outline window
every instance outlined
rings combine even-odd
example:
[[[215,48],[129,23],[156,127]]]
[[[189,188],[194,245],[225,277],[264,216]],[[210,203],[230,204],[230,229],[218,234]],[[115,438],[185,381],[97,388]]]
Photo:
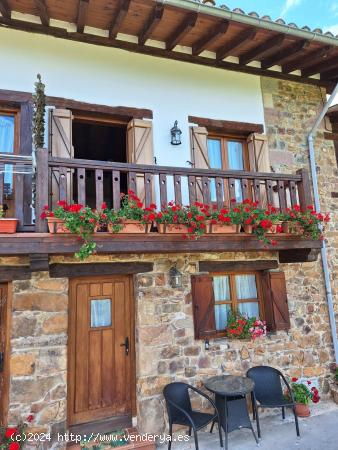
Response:
[[[212,136],[210,134],[207,140],[208,155],[210,167],[214,169],[231,170],[249,170],[248,150],[246,141],[244,140],[228,137]],[[239,202],[243,200],[242,191],[240,180],[236,180],[235,183],[236,200]],[[212,202],[216,200],[216,191],[214,182],[213,184],[212,182],[211,189]]]
[[[91,302],[91,328],[104,327],[111,326],[112,322],[111,299],[92,299]]]
[[[242,314],[266,320],[269,331],[286,330],[290,329],[290,322],[285,277],[283,272],[271,272],[266,270],[250,271],[240,271],[211,273],[207,275],[192,275],[192,293],[195,339],[204,339],[210,336],[220,337],[225,336],[224,330],[227,324],[227,319],[230,309],[239,310]]]
[[[14,154],[17,153],[18,143],[18,115],[17,111],[12,110],[8,109],[0,109],[0,153]],[[13,193],[13,174],[11,165],[5,165],[4,168],[5,175],[4,176],[4,183],[5,199],[10,198]]]

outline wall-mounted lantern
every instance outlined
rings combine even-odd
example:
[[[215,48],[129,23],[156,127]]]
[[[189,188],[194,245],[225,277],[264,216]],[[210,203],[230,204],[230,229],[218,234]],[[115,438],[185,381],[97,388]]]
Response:
[[[177,288],[182,287],[182,275],[175,265],[174,267],[171,267],[169,271],[169,283],[172,288]]]
[[[176,120],[173,127],[171,129],[171,144],[174,145],[180,145],[181,143],[181,138],[182,132],[178,127],[178,121]]]

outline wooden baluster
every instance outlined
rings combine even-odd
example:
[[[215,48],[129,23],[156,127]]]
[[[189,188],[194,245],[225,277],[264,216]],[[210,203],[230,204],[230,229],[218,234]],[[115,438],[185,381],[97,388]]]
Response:
[[[0,205],[1,207],[4,203],[4,172],[0,173]]]
[[[287,204],[286,199],[286,193],[285,189],[284,182],[283,180],[278,180],[277,185],[278,189],[279,205],[282,212],[285,212]]]
[[[35,232],[45,232],[47,229],[47,225],[46,221],[40,218],[44,206],[48,204],[48,197],[49,199],[48,188],[49,185],[48,180],[49,175],[48,158],[48,151],[44,149],[38,149],[36,152],[36,190],[35,213],[36,220],[35,225]]]
[[[260,180],[255,179],[253,182],[254,192],[254,197],[256,202],[258,202],[258,206],[261,207],[262,205],[261,197],[260,192]]]
[[[181,182],[181,176],[179,175],[174,175],[174,184],[175,200],[176,204],[182,205],[182,201]]]
[[[231,200],[232,199],[236,199],[236,180],[233,178],[229,178],[228,182],[229,184],[229,190],[230,202]]]
[[[194,176],[188,176],[188,181],[189,199],[190,205],[191,205],[195,203],[197,199],[196,190],[196,177]]]
[[[97,210],[101,210],[101,206],[103,202],[103,170],[99,169],[95,169],[95,182],[96,202],[96,208]]]
[[[166,174],[161,173],[159,176],[160,190],[160,203],[161,209],[164,209],[166,206],[168,201],[167,198],[167,178]]]
[[[251,198],[249,187],[250,186],[249,183],[251,182],[246,179],[241,179],[241,184],[243,200]]]
[[[203,194],[202,192],[203,198],[203,203],[208,205],[211,206],[211,200],[210,183],[210,179],[207,177],[203,176],[202,179],[202,184]]]
[[[86,170],[83,168],[78,168],[77,171],[77,181],[78,199],[78,203],[83,204],[81,205],[86,205]]]
[[[136,182],[137,176],[136,172],[129,172],[128,175],[128,190],[132,190],[135,194],[137,189],[136,185],[137,184]]]
[[[312,204],[311,189],[310,181],[308,172],[304,169],[297,170],[297,174],[301,175],[301,180],[298,184],[298,191],[300,207],[301,207],[302,211],[306,211],[308,205]]]
[[[59,200],[62,201],[67,201],[67,168],[63,167],[59,167]]]
[[[216,189],[216,198],[217,206],[218,208],[222,208],[224,204],[223,199],[223,179],[220,177],[216,177],[215,181]]]
[[[266,186],[267,202],[272,205],[273,203],[273,182],[270,180],[266,180]]]
[[[148,207],[152,202],[152,174],[146,173],[144,177],[145,187],[145,206]]]
[[[296,183],[294,181],[290,181],[289,183],[290,197],[291,202],[291,206],[295,206],[293,205],[297,204],[297,194]]]
[[[112,182],[113,202],[113,207],[115,211],[119,211],[121,203],[120,200],[120,193],[121,195],[120,188],[120,171],[116,170],[112,171]]]

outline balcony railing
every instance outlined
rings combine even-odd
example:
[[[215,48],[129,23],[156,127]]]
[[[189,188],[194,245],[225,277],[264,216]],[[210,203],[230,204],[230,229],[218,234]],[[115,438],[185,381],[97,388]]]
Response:
[[[197,200],[209,205],[215,204],[219,207],[229,207],[231,198],[239,200],[247,198],[257,201],[263,206],[269,203],[282,210],[299,203],[304,210],[311,201],[310,188],[308,174],[305,170],[299,170],[296,174],[262,173],[239,171],[224,171],[212,169],[204,169],[143,165],[76,159],[50,158],[46,150],[39,150],[36,154],[37,171],[36,176],[36,231],[45,231],[46,224],[38,218],[45,204],[55,205],[58,200],[76,201],[82,204],[89,204],[93,207],[100,208],[103,201],[107,201],[110,206],[116,209],[120,209],[121,195],[130,189],[137,193],[148,207],[153,201],[158,204],[159,208],[172,200],[180,204],[191,204]]]

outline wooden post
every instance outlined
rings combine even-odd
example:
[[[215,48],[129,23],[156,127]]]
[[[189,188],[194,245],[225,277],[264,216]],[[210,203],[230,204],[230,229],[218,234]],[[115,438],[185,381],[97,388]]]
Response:
[[[47,232],[47,224],[45,220],[40,219],[40,216],[43,210],[44,205],[48,204],[48,151],[45,149],[37,149],[36,152],[36,191],[35,214],[35,232]]]
[[[297,174],[301,175],[302,179],[298,184],[298,191],[300,206],[302,211],[306,211],[306,207],[312,203],[311,188],[308,171],[304,169],[298,169]]]

